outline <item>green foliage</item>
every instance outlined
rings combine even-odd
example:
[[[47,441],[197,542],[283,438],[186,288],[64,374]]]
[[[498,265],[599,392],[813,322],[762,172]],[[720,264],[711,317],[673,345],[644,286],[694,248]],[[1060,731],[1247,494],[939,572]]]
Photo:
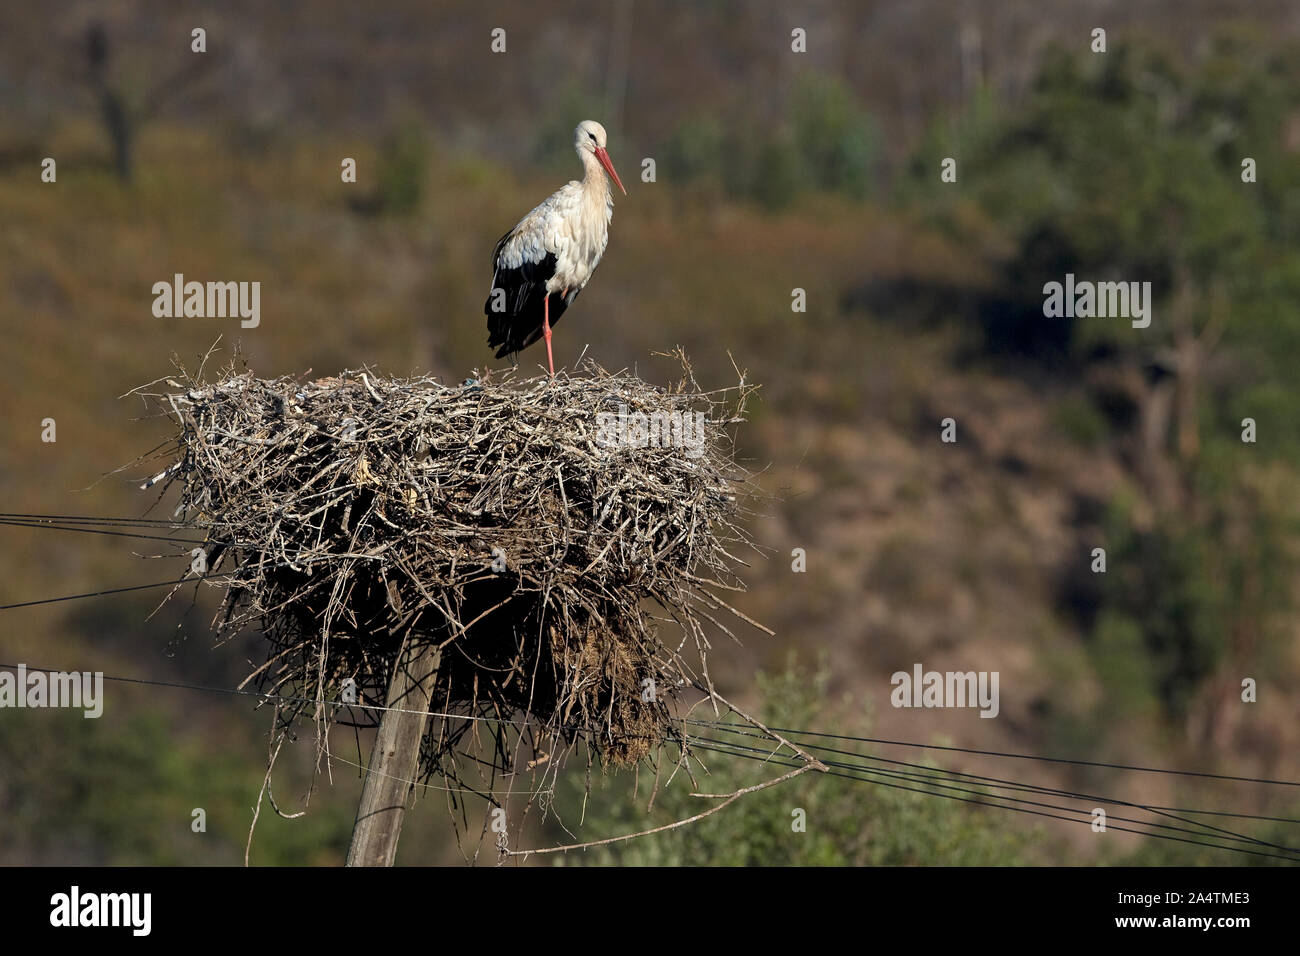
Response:
[[[1090,398],[1083,396],[1075,396],[1063,400],[1054,411],[1055,424],[1074,441],[1085,447],[1095,447],[1105,440],[1109,433],[1109,427],[1105,417]]]
[[[795,145],[790,139],[784,136],[776,136],[761,144],[758,150],[752,178],[748,186],[748,193],[767,209],[776,210],[788,206],[804,187],[805,181],[804,175],[805,171]]]
[[[575,159],[573,143],[574,130],[579,123],[587,119],[595,119],[605,123],[612,153],[617,159],[620,154],[615,148],[619,131],[611,128],[606,120],[601,119],[604,109],[598,97],[576,84],[570,83],[556,95],[538,125],[532,151],[535,163],[558,172],[573,173]]]
[[[1103,611],[1094,637],[1108,694],[1138,698],[1153,689],[1172,715],[1183,715],[1198,684],[1214,670],[1224,650],[1222,636],[1229,595],[1216,579],[1210,541],[1200,528],[1168,524],[1145,531],[1135,530],[1128,515],[1113,514],[1106,539],[1110,542],[1108,569],[1103,582]]]
[[[1020,865],[1036,861],[1043,834],[1008,812],[843,777],[810,772],[774,787],[747,794],[721,811],[685,827],[559,859],[559,864],[704,865]],[[716,802],[689,795],[697,787],[680,771],[658,794],[649,815],[644,809],[648,795],[643,771],[641,795],[629,794],[625,779],[594,777],[583,825],[573,831],[578,841],[637,831],[693,816]],[[758,674],[763,719],[776,726],[832,727],[840,734],[865,736],[871,724],[864,712],[836,722],[826,701],[830,672],[824,665],[813,673],[796,665],[793,656],[783,672],[773,675]],[[708,773],[696,772],[700,792],[725,793],[771,779],[788,769],[738,757],[702,752]],[[583,799],[581,774],[570,774],[556,807],[575,818]],[[793,832],[796,808],[806,812],[806,832]],[[926,783],[887,778],[884,783],[924,790]],[[575,840],[557,827],[552,836],[567,843]],[[756,745],[753,738],[733,738],[747,745]],[[850,749],[852,743],[836,742],[837,748]],[[732,736],[724,733],[707,733],[712,738]]]
[[[1214,291],[1234,303],[1230,335],[1248,341],[1258,336],[1300,336],[1300,319],[1280,315],[1274,305],[1295,292],[1261,280],[1281,267],[1293,274],[1296,251],[1280,243],[1295,231],[1294,219],[1278,212],[1294,208],[1300,163],[1283,138],[1297,90],[1296,75],[1285,72],[1293,52],[1263,57],[1221,36],[1201,63],[1184,63],[1151,44],[1118,45],[1105,56],[1059,53],[1044,58],[1045,66],[1028,100],[1014,111],[980,112],[966,122],[937,125],[912,165],[903,196],[938,195],[930,211],[947,230],[961,232],[962,202],[971,194],[1011,241],[1014,252],[1005,264],[1011,294],[1042,305],[1041,283],[1061,279],[1067,270],[1083,278],[1152,282],[1157,320],[1144,331],[1112,318],[1076,319],[1072,336],[1076,350],[1153,348],[1172,334],[1175,304],[1199,328],[1207,323]],[[959,158],[959,190],[936,190],[940,159],[947,154]],[[1241,182],[1241,160],[1255,157],[1261,170],[1258,184]]]
[[[1300,300],[1300,257],[1291,246],[1294,240],[1280,233],[1260,269],[1242,276],[1241,289],[1234,293],[1223,341],[1235,352],[1234,371],[1211,396],[1207,424],[1214,428],[1213,434],[1239,451],[1243,418],[1255,419],[1260,435],[1258,444],[1248,446],[1254,460],[1300,463],[1300,381],[1295,374],[1295,356],[1300,353],[1300,319],[1294,304]]]
[[[881,146],[879,129],[842,82],[828,77],[810,76],[803,78],[796,88],[791,105],[791,123],[795,143],[799,145],[803,167],[813,187],[862,199],[870,192],[873,168]]]
[[[33,859],[112,865],[241,864],[251,818],[264,772],[250,756],[259,751],[253,734],[219,751],[176,732],[173,722],[159,711],[125,711],[114,706],[98,719],[85,719],[79,710],[9,710],[0,724],[0,835],[1,859]],[[304,817],[288,822],[276,816],[264,800],[251,858],[255,864],[282,865],[341,861],[353,820],[345,804],[314,808]],[[191,828],[194,808],[206,810],[206,832],[194,833]]]
[[[721,183],[723,178],[721,164],[728,147],[726,127],[718,116],[713,114],[700,114],[683,119],[665,146],[663,163],[665,168],[673,170],[675,175],[686,181],[713,180]]]
[[[1175,490],[1139,487],[1154,514],[1138,529],[1128,508],[1117,505],[1106,525],[1109,571],[1102,579],[1088,646],[1106,694],[1106,713],[1163,715],[1176,721],[1188,712],[1210,677],[1240,653],[1267,653],[1282,634],[1272,622],[1290,603],[1284,582],[1294,565],[1284,545],[1294,510],[1283,495],[1260,488],[1259,466],[1268,461],[1300,466],[1300,399],[1292,358],[1300,344],[1300,248],[1295,241],[1300,162],[1293,140],[1300,51],[1250,35],[1225,31],[1187,58],[1151,40],[1117,44],[1104,57],[1078,51],[1049,54],[1028,97],[1013,110],[974,110],[970,117],[937,125],[913,164],[903,197],[917,201],[943,230],[988,250],[996,278],[982,319],[987,349],[998,352],[1019,338],[1018,354],[1045,358],[1043,330],[1054,322],[1077,371],[1095,363],[1120,367],[1136,412],[1126,421],[1105,422],[1090,399],[1069,400],[1058,409],[1058,424],[1084,443],[1125,442],[1159,467]],[[1151,282],[1151,327],[1139,329],[1122,317],[1048,318],[1042,315],[1044,282],[1063,282],[1068,271],[1079,279]],[[958,188],[937,188],[940,159],[948,154],[959,158]],[[1269,441],[1247,446],[1240,441],[1241,420],[1247,416],[1266,427]],[[1244,157],[1257,162],[1258,181],[1242,182]],[[1167,423],[1161,435],[1147,429],[1153,421]],[[1152,366],[1168,378],[1153,386]]]
[[[877,126],[847,86],[834,77],[804,76],[796,84],[788,104],[786,121],[777,124],[765,123],[748,108],[721,116],[701,113],[683,120],[664,146],[665,167],[681,181],[702,181],[717,184],[733,197],[751,199],[772,210],[785,208],[801,194],[812,192],[834,193],[860,199],[870,194],[874,168],[881,149],[881,137]]]
[[[1172,517],[1139,531],[1127,507],[1116,504],[1107,519],[1108,571],[1101,578],[1101,606],[1090,646],[1106,696],[1104,707],[1112,714],[1152,716],[1150,704],[1157,700],[1164,714],[1177,720],[1187,713],[1203,683],[1243,644],[1252,647],[1253,665],[1262,667],[1286,640],[1285,615],[1293,606],[1289,583],[1296,563],[1287,546],[1300,529],[1295,510],[1295,480],[1271,481],[1241,468],[1237,461],[1223,457],[1221,444],[1211,444],[1196,475],[1204,514],[1198,522]]]
[[[1170,840],[1146,840],[1130,853],[1126,854],[1115,861],[1118,865],[1150,867],[1225,866],[1277,866],[1294,865],[1291,861],[1243,852],[1232,852]],[[1248,833],[1252,838],[1283,847],[1295,846],[1294,823],[1276,822],[1259,824],[1252,821],[1252,825],[1246,826],[1238,822],[1226,824],[1227,829]],[[1221,845],[1237,846],[1264,854],[1274,853],[1281,855],[1285,852],[1268,846],[1252,846],[1235,843],[1226,837],[1207,834],[1200,842],[1214,842]],[[1300,806],[1292,805],[1268,814],[1294,819],[1300,816]]]
[[[428,144],[422,127],[408,123],[387,137],[380,153],[377,174],[377,200],[380,211],[389,215],[400,216],[410,215],[418,210],[422,198],[428,158]]]
[[[1091,652],[1099,685],[1104,689],[1104,709],[1107,714],[1128,719],[1140,718],[1149,719],[1159,716],[1159,701],[1156,696],[1155,667],[1146,643],[1141,621],[1135,618],[1131,608],[1115,609],[1107,607],[1100,615],[1092,633]]]

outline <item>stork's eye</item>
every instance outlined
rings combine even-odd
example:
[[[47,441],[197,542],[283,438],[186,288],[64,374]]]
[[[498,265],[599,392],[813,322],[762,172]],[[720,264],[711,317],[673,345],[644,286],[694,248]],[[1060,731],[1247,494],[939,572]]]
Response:
[[[596,138],[593,133],[589,133],[589,137],[594,143],[596,140]]]

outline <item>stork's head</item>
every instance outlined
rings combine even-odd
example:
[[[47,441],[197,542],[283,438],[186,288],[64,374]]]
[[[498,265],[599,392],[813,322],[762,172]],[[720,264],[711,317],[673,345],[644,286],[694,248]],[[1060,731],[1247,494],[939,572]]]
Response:
[[[575,131],[575,149],[585,163],[587,154],[592,154],[626,196],[626,191],[613,165],[606,148],[606,131],[600,123],[588,119],[579,124]]]

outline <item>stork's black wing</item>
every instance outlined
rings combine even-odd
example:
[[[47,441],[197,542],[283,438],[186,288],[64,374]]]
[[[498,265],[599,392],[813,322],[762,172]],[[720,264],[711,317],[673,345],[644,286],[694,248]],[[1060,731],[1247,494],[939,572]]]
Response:
[[[498,240],[492,258],[494,271],[493,282],[483,309],[488,321],[489,347],[498,349],[494,356],[500,358],[517,353],[539,339],[542,332],[546,283],[555,275],[556,255],[548,252],[538,259],[522,258],[518,266],[509,268],[502,261],[503,249],[513,234],[513,229]],[[552,295],[549,310],[549,323],[554,326],[567,307],[576,297],[579,290],[571,290],[567,296]]]

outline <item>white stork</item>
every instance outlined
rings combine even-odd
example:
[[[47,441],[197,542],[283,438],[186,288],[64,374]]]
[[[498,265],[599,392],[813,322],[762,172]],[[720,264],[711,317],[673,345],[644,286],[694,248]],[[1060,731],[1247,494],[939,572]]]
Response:
[[[494,273],[492,287],[483,309],[488,319],[489,347],[498,347],[496,358],[517,353],[541,337],[545,337],[550,375],[554,375],[550,329],[586,285],[606,248],[613,207],[612,191],[605,177],[606,172],[627,195],[606,149],[606,132],[601,124],[587,119],[575,129],[574,147],[586,170],[582,182],[570,181],[533,209],[497,242],[492,258]]]

